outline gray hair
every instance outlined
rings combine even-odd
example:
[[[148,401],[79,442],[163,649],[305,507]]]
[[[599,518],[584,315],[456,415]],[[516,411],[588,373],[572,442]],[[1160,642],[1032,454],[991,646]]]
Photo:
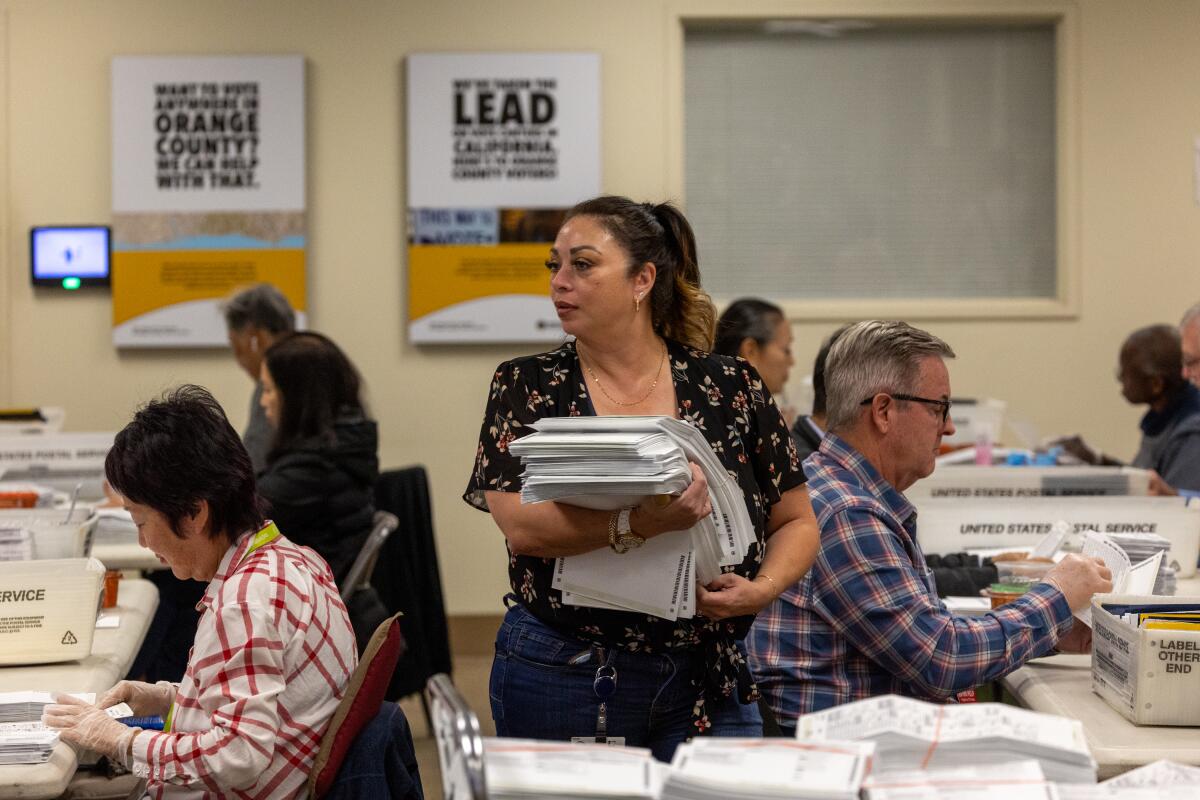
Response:
[[[948,344],[931,334],[900,321],[869,320],[850,325],[839,337],[830,350],[825,369],[828,429],[837,432],[852,427],[858,418],[862,401],[881,392],[913,393],[916,389],[921,360],[930,356],[953,358],[955,354]]]
[[[1184,314],[1179,325],[1180,331],[1186,328],[1191,324],[1199,319],[1200,319],[1200,303],[1197,303],[1188,309]]]
[[[277,288],[270,284],[261,283],[235,293],[222,307],[227,327],[230,331],[239,331],[250,326],[275,334],[291,333],[295,328],[295,314],[288,300]]]

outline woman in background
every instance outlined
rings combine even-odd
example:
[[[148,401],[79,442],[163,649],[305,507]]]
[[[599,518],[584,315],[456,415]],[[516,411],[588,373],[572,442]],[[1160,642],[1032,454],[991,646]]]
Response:
[[[273,431],[266,469],[258,475],[259,493],[268,501],[272,519],[293,542],[313,548],[326,560],[339,584],[345,578],[371,528],[374,514],[373,490],[378,474],[378,439],[376,422],[368,418],[360,395],[361,381],[356,368],[332,340],[316,332],[301,332],[278,341],[266,351],[261,369],[262,406]]]
[[[790,326],[781,308],[769,302],[755,298],[742,298],[732,302],[718,320],[713,348],[714,353],[744,358],[758,371],[764,385],[778,404],[786,385],[790,369],[794,362],[791,350],[793,338]],[[794,413],[780,406],[788,425],[792,423]]]

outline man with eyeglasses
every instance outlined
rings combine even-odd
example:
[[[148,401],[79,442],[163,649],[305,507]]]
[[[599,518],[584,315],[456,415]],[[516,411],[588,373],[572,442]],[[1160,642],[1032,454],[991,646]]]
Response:
[[[1086,607],[1094,593],[1111,591],[1111,574],[1100,560],[1069,554],[1023,597],[981,618],[955,617],[942,606],[918,541],[916,511],[902,493],[933,470],[942,437],[955,431],[950,415],[950,383],[945,361],[955,353],[939,338],[901,322],[872,320],[850,326],[831,349],[826,365],[827,431],[819,449],[803,463],[821,534],[820,550],[812,569],[760,615],[747,639],[752,670],[784,733],[793,734],[798,715],[889,692],[928,699],[952,699],[960,692],[999,678],[1031,659],[1055,650],[1082,652],[1090,647],[1090,629],[1074,622],[1072,611]]]

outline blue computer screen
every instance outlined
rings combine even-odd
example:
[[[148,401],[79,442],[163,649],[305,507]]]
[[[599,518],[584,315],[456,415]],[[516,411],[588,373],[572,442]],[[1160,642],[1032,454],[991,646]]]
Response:
[[[55,279],[72,276],[82,278],[107,278],[109,274],[109,228],[102,226],[89,227],[45,227],[33,229],[31,236],[33,279]]]

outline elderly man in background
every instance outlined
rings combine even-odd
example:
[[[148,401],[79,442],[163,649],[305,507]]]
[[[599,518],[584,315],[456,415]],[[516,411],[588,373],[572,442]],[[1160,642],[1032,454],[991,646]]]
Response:
[[[893,693],[932,699],[951,699],[962,691],[993,680],[1054,649],[1081,651],[1090,647],[1090,631],[1071,614],[1087,606],[1093,594],[1111,590],[1111,574],[1099,560],[1070,554],[1021,598],[980,618],[956,617],[939,600],[917,538],[917,513],[902,491],[932,472],[942,436],[955,431],[949,414],[951,389],[945,360],[955,354],[942,340],[902,322],[873,320],[848,327],[831,349],[826,366],[827,430],[819,449],[804,464],[821,534],[820,549],[812,569],[761,614],[748,639],[752,669],[785,733],[793,733],[799,715],[871,696]]]
[[[272,429],[261,406],[262,385],[260,379],[263,354],[274,343],[295,330],[295,314],[286,297],[274,286],[265,283],[252,286],[238,292],[225,303],[223,309],[230,343],[235,359],[254,382],[255,388],[251,398],[248,421],[242,436],[243,443],[250,456],[256,475],[265,469],[272,435]]]

